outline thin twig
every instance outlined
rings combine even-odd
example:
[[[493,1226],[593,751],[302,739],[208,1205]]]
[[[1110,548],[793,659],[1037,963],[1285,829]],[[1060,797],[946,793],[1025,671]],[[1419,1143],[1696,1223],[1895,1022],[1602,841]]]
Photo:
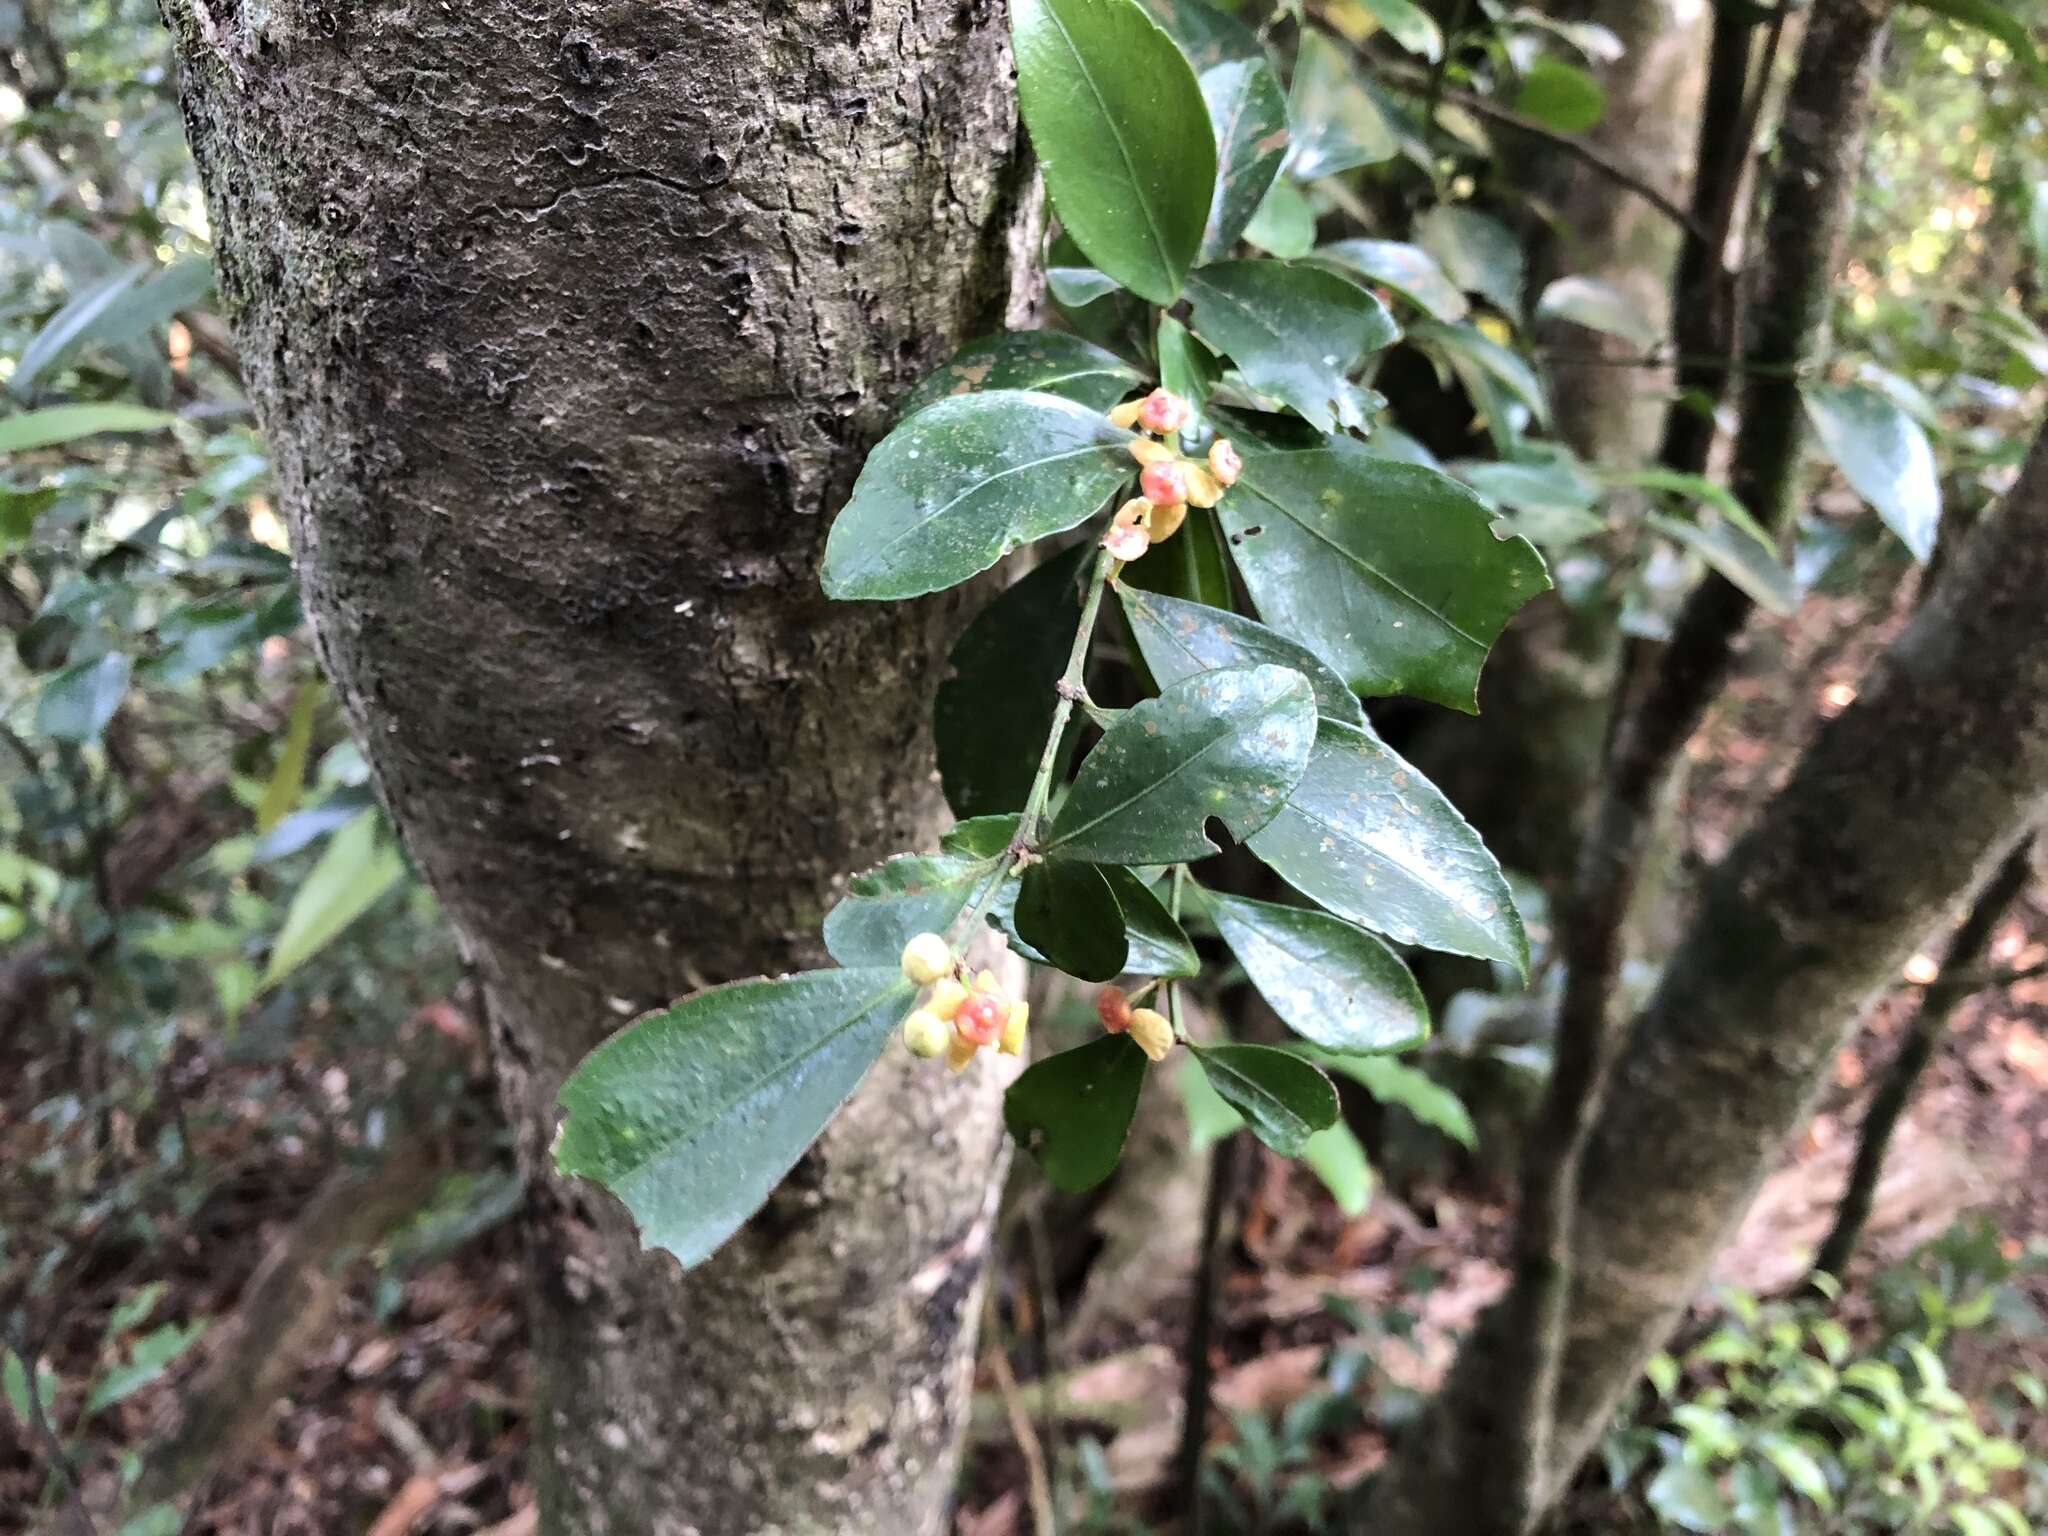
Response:
[[[1000,1340],[992,1338],[996,1330],[990,1325],[991,1344],[989,1355],[990,1368],[1016,1445],[1025,1462],[1027,1477],[1027,1495],[1036,1536],[1056,1536],[1053,1518],[1053,1493],[1042,1448],[1022,1399],[1014,1373]],[[989,1323],[993,1323],[993,1309],[991,1305]]]
[[[1185,1380],[1182,1434],[1177,1460],[1177,1485],[1181,1494],[1182,1536],[1203,1536],[1204,1507],[1201,1495],[1201,1472],[1213,1383],[1210,1359],[1223,1243],[1224,1217],[1230,1201],[1239,1131],[1220,1138],[1211,1151],[1195,1287],[1185,1349]]]
[[[1429,73],[1386,60],[1370,60],[1373,70],[1399,89],[1426,96],[1432,115],[1439,99],[1548,142],[1582,162],[1586,166],[1636,194],[1667,219],[1707,241],[1712,239],[1711,229],[1646,178],[1585,137],[1561,131],[1487,97],[1441,84],[1442,66]]]

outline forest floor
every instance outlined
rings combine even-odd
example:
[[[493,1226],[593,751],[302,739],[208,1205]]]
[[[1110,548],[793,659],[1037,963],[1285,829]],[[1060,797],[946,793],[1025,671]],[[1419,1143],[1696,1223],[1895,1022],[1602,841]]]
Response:
[[[468,1168],[424,1214],[352,1260],[321,1249],[296,1312],[315,1321],[273,1400],[253,1406],[194,1490],[185,1532],[283,1536],[444,1532],[521,1536],[536,1528],[525,1460],[527,1364],[516,1224],[475,1023],[451,1000],[415,1019],[410,1038],[450,1053],[468,1112],[408,1151],[427,1169]],[[180,1093],[209,1107],[198,1156],[219,1171],[189,1206],[138,1197],[97,1212],[61,1260],[70,1278],[60,1304],[32,1306],[25,1344],[51,1374],[24,1418],[24,1372],[12,1367],[0,1430],[0,1532],[64,1528],[45,1492],[55,1443],[93,1508],[111,1507],[121,1457],[151,1458],[188,1410],[194,1382],[242,1370],[232,1318],[265,1257],[320,1243],[305,1216],[353,1152],[324,1130],[334,1109],[392,1079],[391,1059],[333,1059],[311,1033],[281,1066],[243,1067],[192,1041],[179,1059]],[[1260,1151],[1241,1170],[1241,1222],[1218,1275],[1214,1441],[1230,1441],[1238,1496],[1254,1501],[1287,1485],[1343,1486],[1367,1474],[1383,1453],[1386,1432],[1438,1378],[1461,1331],[1501,1287],[1507,1175],[1483,1146],[1382,1184],[1366,1212],[1348,1221],[1306,1171]],[[1039,1307],[1031,1220],[1016,1221],[990,1309],[1014,1369],[981,1371],[957,1530],[964,1536],[1027,1536],[1037,1528],[1030,1463],[1102,1489],[1100,1518],[1071,1529],[1106,1533],[1171,1530],[1173,1522],[1116,1523],[1174,1507],[1181,1373],[1201,1190],[1200,1161],[1187,1163],[1150,1209],[1180,1204],[1163,1248],[1123,1253],[1111,1199],[1080,1279],[1055,1284],[1063,1319]],[[1896,1260],[1970,1211],[1985,1212],[2012,1246],[2048,1236],[2048,975],[1977,996],[1962,1007],[1895,1143],[1857,1275]],[[1693,772],[1677,817],[1690,863],[1716,859],[1821,717],[1842,708],[1889,621],[1865,626],[1852,602],[1812,600],[1794,621],[1759,628],[1731,697],[1692,746]],[[1840,1053],[1818,1109],[1719,1265],[1721,1282],[1762,1293],[1796,1284],[1833,1213],[1862,1110],[1911,1013],[1911,987],[1882,1001]],[[48,1151],[48,1077],[0,1041],[0,1161],[20,1169]],[[217,1322],[156,1379],[79,1423],[89,1386],[152,1328],[199,1318]],[[1999,929],[1992,962],[2013,969],[2048,960],[2048,898],[2038,886]],[[0,1302],[18,1295],[43,1225],[0,1195]],[[2005,1335],[1963,1380],[2044,1362],[2039,1341]],[[145,1315],[110,1340],[108,1319],[148,1282],[164,1282]],[[130,1127],[107,1127],[107,1158],[147,1164]],[[298,1116],[278,1110],[279,1081],[293,1087]],[[1030,1212],[1032,1173],[1020,1168],[1019,1211]]]

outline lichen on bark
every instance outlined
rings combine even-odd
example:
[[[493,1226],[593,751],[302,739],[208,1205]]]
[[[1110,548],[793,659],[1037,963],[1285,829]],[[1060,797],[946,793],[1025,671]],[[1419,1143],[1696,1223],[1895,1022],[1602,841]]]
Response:
[[[929,839],[939,815],[923,724],[961,601],[831,606],[814,579],[826,526],[899,393],[970,333],[996,328],[1016,296],[1018,233],[1029,190],[1000,9],[864,0],[822,7],[585,0],[559,7],[162,0],[179,49],[187,126],[207,189],[221,280],[276,467],[319,648],[409,849],[459,929],[485,988],[500,1086],[529,1181],[539,1474],[544,1530],[584,1533],[935,1532],[944,1516],[1001,1145],[995,1080],[906,1071],[892,1056],[731,1249],[688,1277],[638,1243],[607,1196],[554,1178],[547,1160],[557,1086],[588,1048],[632,1015],[708,982],[823,962],[816,927],[844,872]]]

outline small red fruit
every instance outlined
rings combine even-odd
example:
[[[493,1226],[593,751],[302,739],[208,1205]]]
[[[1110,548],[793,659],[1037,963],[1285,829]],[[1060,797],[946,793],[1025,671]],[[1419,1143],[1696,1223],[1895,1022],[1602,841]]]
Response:
[[[978,1046],[994,1045],[1000,1040],[1008,1010],[1000,999],[988,993],[977,993],[960,1005],[953,1019],[954,1028],[961,1038]]]
[[[1140,477],[1140,486],[1144,497],[1156,506],[1171,506],[1185,503],[1187,495],[1187,474],[1179,461],[1166,461],[1146,465]]]
[[[1097,1012],[1106,1030],[1111,1034],[1122,1033],[1127,1028],[1132,1016],[1132,1009],[1127,996],[1123,989],[1113,984],[1102,988],[1097,994],[1096,1003]]]
[[[1138,422],[1148,430],[1161,435],[1180,431],[1188,421],[1190,413],[1187,402],[1180,397],[1162,388],[1154,390],[1143,399],[1138,414]]]

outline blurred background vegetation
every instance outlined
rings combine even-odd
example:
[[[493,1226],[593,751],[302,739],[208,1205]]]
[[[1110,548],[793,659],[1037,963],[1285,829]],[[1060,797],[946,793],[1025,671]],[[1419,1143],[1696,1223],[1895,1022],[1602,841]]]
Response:
[[[52,1522],[80,1489],[129,1510],[132,1531],[520,1529],[528,1521],[519,1276],[509,1222],[518,1204],[456,943],[393,837],[315,659],[266,460],[212,290],[208,234],[156,9],[145,0],[0,0],[0,630],[0,1359],[0,1531]],[[1310,12],[1334,59],[1306,109],[1355,126],[1361,98],[1400,152],[1284,182],[1253,232],[1276,255],[1346,234],[1415,241],[1481,300],[1378,380],[1415,451],[1445,458],[1547,552],[1583,663],[1619,632],[1656,633],[1700,558],[1749,580],[1781,610],[1704,745],[1680,867],[1716,852],[1804,726],[1852,693],[1857,661],[1911,600],[1913,560],[1848,479],[1816,460],[1809,511],[1784,547],[1730,551],[1700,496],[1631,486],[1612,448],[1545,434],[1546,392],[1595,345],[1649,395],[1669,390],[1659,322],[1632,309],[1614,275],[1569,288],[1577,232],[1523,168],[1555,139],[1597,129],[1616,34],[1582,17],[1458,5],[1440,142],[1419,137],[1417,83],[1443,54],[1443,27],[1395,0],[1335,0]],[[1894,1226],[1877,1278],[1822,1295],[1753,1253],[1736,1289],[1656,1364],[1573,1511],[1587,1529],[2028,1531],[2048,1526],[2037,1247],[2048,1226],[2043,1197],[1942,1186]],[[1325,1530],[1331,1491],[1362,1475],[1498,1276],[1507,1159],[1546,1057],[1542,966],[1533,993],[1503,997],[1487,974],[1437,975],[1438,1037],[1406,1063],[1368,1063],[1352,1153],[1308,1171],[1261,1164],[1224,1275],[1219,1390],[1234,1429],[1201,1471],[1215,1531]],[[1897,21],[1838,299],[1831,379],[1868,385],[1919,425],[1938,462],[1945,529],[1964,525],[2013,478],[2048,384],[2048,105],[2006,36],[1916,10]],[[1139,1220],[1090,1210],[1091,1256],[1138,1273],[1158,1213],[1182,1264],[1115,1303],[1083,1279],[1046,1284],[1045,1210],[1021,1203],[960,1529],[997,1536],[1052,1499],[1076,1532],[1144,1532],[1172,1433],[1151,1420],[1198,1216],[1177,1131]],[[2018,981],[1973,1003],[1928,1091],[1964,1147],[2048,1173],[2048,993]],[[1805,1156],[1840,1147],[1909,1007],[1883,1010],[1843,1063]],[[2000,928],[1993,957],[2017,971],[2048,957],[2048,910],[2035,892]],[[1498,732],[1534,728],[1507,708],[1451,739],[1487,763],[1545,759]],[[1561,872],[1507,838],[1535,915]],[[1523,114],[1529,133],[1457,107],[1460,93]],[[1526,264],[1548,276],[1532,314],[1516,304]],[[1066,315],[1083,332],[1116,325],[1097,300]],[[1217,1131],[1199,1101],[1180,1111],[1199,1144]],[[1292,47],[1304,18],[1284,9],[1273,36]],[[2048,11],[2013,8],[2037,37]]]

